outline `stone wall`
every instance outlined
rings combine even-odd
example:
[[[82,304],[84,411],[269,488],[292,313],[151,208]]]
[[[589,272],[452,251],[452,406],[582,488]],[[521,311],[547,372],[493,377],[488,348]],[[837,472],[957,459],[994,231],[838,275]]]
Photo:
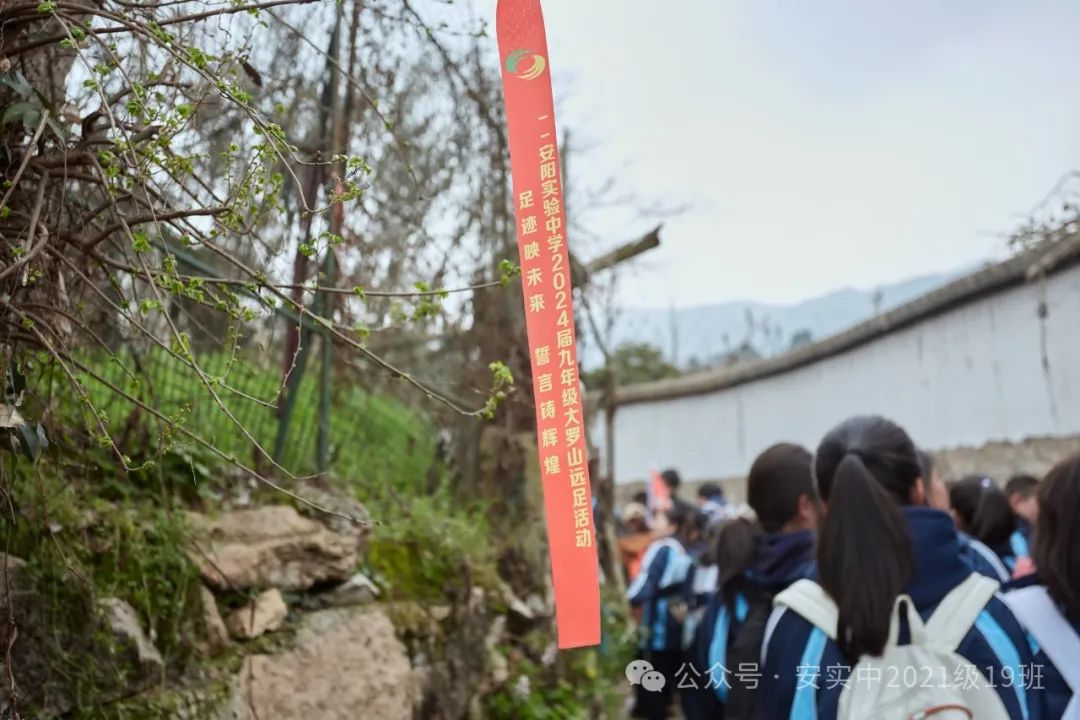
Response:
[[[0,657],[0,673],[14,678],[17,705],[23,717],[57,717],[77,706],[78,688],[53,677],[50,666],[56,660],[38,651],[59,642],[67,653],[79,651],[95,679],[95,702],[116,706],[116,717],[216,720],[352,720],[369,717],[384,720],[458,720],[474,716],[481,699],[506,680],[506,661],[498,651],[511,616],[519,623],[544,623],[552,611],[545,603],[525,603],[508,587],[472,586],[467,597],[437,606],[383,601],[376,585],[356,569],[367,539],[367,526],[324,514],[305,515],[289,505],[274,504],[213,514],[188,513],[194,533],[186,550],[200,575],[187,606],[190,616],[179,631],[198,658],[181,676],[169,675],[154,640],[129,604],[114,598],[91,599],[90,587],[72,582],[72,591],[86,615],[74,619],[71,637],[56,637],[57,629],[37,616],[54,599],[36,587],[24,561],[0,552],[0,613],[14,612],[19,631],[10,669]],[[355,499],[310,486],[303,493],[336,512],[366,521],[366,511]],[[0,691],[0,717],[12,708],[7,682]]]
[[[1055,464],[1069,454],[1080,451],[1080,436],[1059,437],[1047,437],[1029,438],[1020,443],[992,442],[979,447],[959,447],[935,452],[935,459],[942,477],[948,480],[958,479],[966,475],[977,473],[987,475],[1002,483],[1014,474],[1025,473],[1041,477]]]
[[[744,473],[758,453],[778,440],[811,446],[840,421],[857,414],[881,414],[901,424],[920,446],[928,448],[979,448],[995,468],[1029,462],[1024,450],[1019,456],[1025,460],[1000,460],[993,447],[1042,443],[1024,438],[1073,437],[1080,434],[1080,337],[1075,324],[1080,312],[1080,265],[1073,265],[1042,280],[995,287],[901,324],[889,325],[884,317],[869,322],[861,342],[810,358],[804,364],[779,367],[785,356],[733,371],[709,385],[695,382],[694,376],[661,382],[650,396],[640,389],[616,408],[612,448],[616,483],[643,481],[652,467],[677,466],[687,480],[734,477]],[[602,467],[607,467],[606,438],[600,423],[594,423],[592,437],[599,447]],[[972,451],[958,451],[946,455],[960,468]],[[1029,459],[1041,468],[1046,462],[1032,455]]]

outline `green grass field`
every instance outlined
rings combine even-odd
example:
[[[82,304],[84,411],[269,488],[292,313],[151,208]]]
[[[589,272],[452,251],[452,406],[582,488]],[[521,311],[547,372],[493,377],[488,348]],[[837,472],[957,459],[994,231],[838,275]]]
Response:
[[[205,354],[197,360],[205,375],[216,379],[215,390],[228,412],[212,399],[209,391],[192,368],[160,348],[139,354],[138,361],[126,350],[112,358],[102,354],[82,357],[81,361],[112,384],[170,418],[225,453],[250,466],[255,462],[256,449],[244,430],[266,451],[272,454],[279,424],[275,407],[281,378],[280,367],[262,367],[250,361],[233,361],[224,353]],[[329,459],[331,474],[351,485],[408,487],[413,478],[418,489],[435,462],[435,435],[427,418],[392,398],[369,394],[336,378],[331,395]],[[298,476],[317,471],[318,375],[311,368],[302,379],[281,461],[283,468]],[[115,439],[136,406],[90,376],[83,383],[95,407],[104,411]],[[143,421],[158,434],[168,425],[144,412]],[[64,410],[78,412],[74,395],[67,391]],[[126,452],[152,453],[156,448],[121,448]],[[177,434],[178,444],[195,445],[191,440]],[[58,393],[68,389],[56,378]]]

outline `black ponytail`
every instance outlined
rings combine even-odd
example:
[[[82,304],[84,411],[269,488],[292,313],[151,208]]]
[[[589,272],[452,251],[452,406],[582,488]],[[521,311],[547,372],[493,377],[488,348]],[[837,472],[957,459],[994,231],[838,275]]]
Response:
[[[972,475],[955,482],[950,488],[950,503],[957,516],[960,529],[992,548],[1000,546],[1008,542],[1009,537],[1015,529],[1016,522],[1006,495],[988,476]]]
[[[907,523],[899,506],[909,504],[911,491],[921,472],[913,443],[902,429],[881,417],[862,417],[849,420],[828,434],[819,447],[814,465],[820,494],[827,503],[827,511],[819,533],[817,553],[820,583],[838,606],[837,642],[846,659],[854,664],[863,655],[880,656],[886,645],[895,600],[905,589],[914,571],[913,551]]]
[[[973,518],[973,535],[986,545],[992,548],[1007,544],[1016,527],[1016,520],[1006,495],[991,479],[985,477],[982,482],[982,493]]]
[[[975,534],[973,529],[975,515],[981,495],[981,476],[972,476],[949,484],[949,496],[950,506],[955,516],[958,528],[969,535]]]
[[[762,534],[761,526],[753,519],[741,517],[723,523],[717,538],[713,557],[718,568],[718,584],[720,588],[726,588],[745,575],[754,562]]]

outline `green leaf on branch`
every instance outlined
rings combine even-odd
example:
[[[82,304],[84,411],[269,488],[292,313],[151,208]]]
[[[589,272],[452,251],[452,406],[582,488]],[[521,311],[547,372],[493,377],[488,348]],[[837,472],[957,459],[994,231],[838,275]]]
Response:
[[[6,126],[15,121],[21,121],[24,127],[29,130],[37,126],[41,116],[41,106],[31,101],[20,101],[10,105],[4,112],[2,117],[0,117],[0,124]]]
[[[150,249],[149,236],[143,231],[137,230],[132,233],[133,241],[133,249],[137,252],[149,252],[151,248]]]
[[[505,288],[513,279],[521,274],[521,267],[508,259],[503,259],[500,263],[500,285]]]
[[[504,362],[496,361],[489,364],[489,368],[492,373],[492,390],[481,413],[486,419],[493,419],[498,406],[507,396],[507,390],[514,386],[514,378],[509,368]]]
[[[32,463],[37,462],[48,445],[48,439],[41,424],[32,424],[24,423],[15,428],[18,442],[22,455]]]
[[[508,387],[513,386],[515,382],[511,371],[507,365],[500,361],[496,361],[489,364],[489,369],[491,370],[493,378],[493,389],[502,389]]]
[[[157,300],[147,299],[143,299],[140,303],[139,308],[140,314],[144,316],[155,310],[164,310],[163,306],[161,302]]]

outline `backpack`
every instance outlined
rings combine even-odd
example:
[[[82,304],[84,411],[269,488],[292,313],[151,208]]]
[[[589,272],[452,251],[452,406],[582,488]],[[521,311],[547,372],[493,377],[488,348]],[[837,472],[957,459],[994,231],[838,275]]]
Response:
[[[761,652],[768,624],[773,608],[773,594],[753,584],[749,584],[743,591],[743,596],[746,601],[746,615],[734,639],[729,642],[727,653],[727,664],[732,673],[741,672],[746,669],[759,667],[761,660]],[[758,684],[736,678],[731,681],[725,706],[725,717],[735,720],[754,720],[760,717],[759,703],[757,701]]]
[[[1006,594],[1003,600],[1020,622],[1031,634],[1060,673],[1072,693],[1072,697],[1061,720],[1080,720],[1080,638],[1062,615],[1044,587],[1033,586]]]
[[[1009,716],[1001,700],[979,670],[970,662],[956,653],[957,648],[998,588],[998,583],[974,572],[947,595],[924,625],[909,595],[896,598],[886,647],[881,657],[863,656],[852,670],[840,694],[837,716],[839,720],[1008,720]],[[820,585],[808,580],[801,580],[777,596],[775,604],[792,610],[817,627],[835,642],[838,614],[836,605]],[[900,613],[904,613],[910,630],[910,644],[898,645]]]

